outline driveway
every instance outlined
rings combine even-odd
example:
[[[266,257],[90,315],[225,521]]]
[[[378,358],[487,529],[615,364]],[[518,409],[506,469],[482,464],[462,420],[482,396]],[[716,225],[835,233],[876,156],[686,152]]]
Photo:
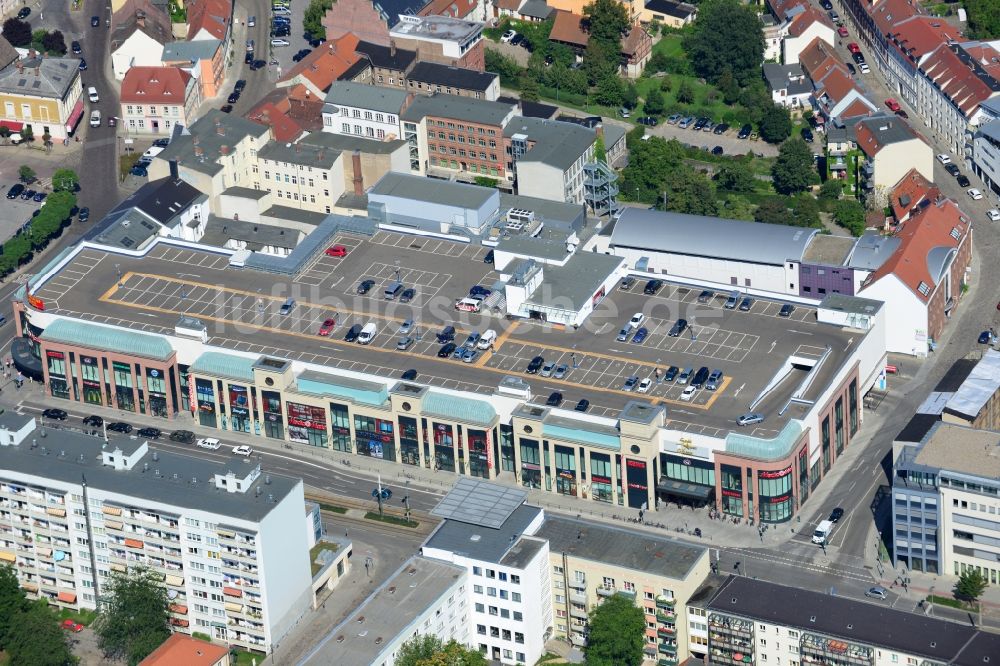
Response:
[[[765,157],[770,157],[778,155],[778,146],[770,144],[761,140],[753,141],[740,139],[736,136],[740,128],[730,128],[725,134],[717,135],[712,132],[696,131],[692,129],[682,129],[677,126],[662,122],[655,127],[647,128],[646,133],[668,139],[675,139],[687,145],[708,150],[720,145],[726,155],[736,155],[752,153]]]

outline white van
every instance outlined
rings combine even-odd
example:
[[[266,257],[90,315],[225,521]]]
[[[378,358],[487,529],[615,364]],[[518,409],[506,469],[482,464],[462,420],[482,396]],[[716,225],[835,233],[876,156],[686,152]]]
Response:
[[[97,91],[95,87],[91,86],[92,87],[88,87],[88,95],[90,103],[99,103],[99,96]]]
[[[481,299],[475,299],[466,297],[456,302],[455,309],[461,311],[478,313],[481,309]]]
[[[196,447],[203,448],[211,450],[217,450],[221,447],[221,443],[218,439],[214,438],[202,438],[197,440]]]
[[[357,341],[360,344],[367,345],[373,340],[377,333],[377,327],[375,323],[369,322],[362,329],[358,336]]]
[[[492,329],[488,329],[483,334],[477,343],[477,347],[482,350],[489,349],[491,345],[495,342],[497,335],[496,331]]]
[[[825,544],[835,524],[829,520],[823,520],[817,527],[812,537],[812,543],[820,545]]]
[[[89,123],[91,127],[101,127],[101,114],[100,110],[93,110],[91,113]]]

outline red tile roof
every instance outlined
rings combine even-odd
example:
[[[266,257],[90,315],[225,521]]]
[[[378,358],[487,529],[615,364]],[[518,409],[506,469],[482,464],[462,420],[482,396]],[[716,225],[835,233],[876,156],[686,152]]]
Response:
[[[898,51],[915,63],[942,44],[960,38],[959,32],[940,19],[924,16],[915,16],[895,25],[889,32],[888,38]]]
[[[224,40],[232,17],[232,3],[225,0],[189,0],[186,4],[188,20],[188,39],[191,39],[204,29],[217,39]]]
[[[834,67],[842,67],[835,51],[828,43],[817,37],[799,54],[799,61],[802,69],[813,82],[818,83]]]
[[[497,9],[505,10],[513,12],[519,9],[519,8],[523,0],[495,0],[494,5]]]
[[[291,69],[280,81],[284,82],[292,80],[300,76],[310,82],[317,90],[325,91],[362,57],[355,52],[359,42],[359,38],[352,34],[347,34],[335,40],[328,40],[315,49]]]
[[[228,654],[228,647],[196,639],[181,633],[173,633],[155,650],[148,656],[140,662],[140,666],[210,666],[216,664]]]
[[[895,26],[907,19],[920,13],[918,9],[911,4],[912,0],[882,0],[873,6],[869,5],[872,17],[882,36],[891,33]]]
[[[962,112],[967,118],[972,115],[981,103],[995,94],[987,84],[978,77],[974,71],[970,69],[948,45],[941,45],[929,56],[920,69]]]
[[[432,0],[418,12],[419,16],[441,15],[459,19],[464,18],[474,11],[480,5],[476,0]]]
[[[927,206],[910,218],[896,235],[901,243],[888,260],[865,280],[863,288],[876,282],[889,274],[893,274],[923,302],[928,302],[942,275],[931,275],[932,266],[936,272],[942,265],[947,252],[958,248],[964,241],[970,229],[968,218],[952,199],[942,199],[937,202]],[[920,284],[926,285],[926,294],[921,291]]]
[[[821,97],[824,94],[830,98],[832,106],[842,100],[853,90],[858,90],[855,80],[840,66],[831,68],[825,76],[820,81],[820,87],[817,91],[817,97]]]
[[[861,99],[857,99],[842,110],[839,115],[841,119],[856,118],[862,116],[867,116],[873,112],[872,108]]]
[[[789,35],[797,37],[804,33],[809,27],[816,23],[826,26],[832,30],[834,28],[833,24],[826,15],[815,8],[810,6],[803,12],[794,17],[789,27]]]
[[[909,170],[904,176],[891,190],[889,196],[890,205],[897,222],[905,219],[915,207],[925,200],[933,201],[940,197],[941,193],[935,184],[929,181],[914,168]]]
[[[188,72],[175,67],[132,66],[127,72],[121,85],[120,101],[124,103],[169,104],[184,106],[187,86],[192,77]]]
[[[244,116],[253,122],[270,127],[275,140],[281,142],[293,142],[305,132],[315,132],[322,131],[322,112],[323,100],[312,94],[305,85],[300,84],[294,86],[278,88],[270,92]]]
[[[772,12],[776,16],[783,21],[788,19],[787,18],[789,11],[800,5],[808,6],[808,3],[804,0],[769,0],[768,4],[770,5]]]
[[[586,46],[589,40],[589,36],[583,28],[583,23],[584,17],[565,10],[556,10],[553,26],[550,32],[550,40],[571,44],[583,47]]]

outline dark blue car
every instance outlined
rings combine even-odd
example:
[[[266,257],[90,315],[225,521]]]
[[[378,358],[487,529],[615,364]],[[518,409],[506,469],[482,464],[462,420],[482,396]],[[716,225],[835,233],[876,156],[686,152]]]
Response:
[[[645,327],[640,327],[636,332],[632,338],[631,342],[637,344],[642,344],[648,336],[648,329]]]
[[[990,344],[992,335],[990,331],[982,331],[978,338],[978,344]]]

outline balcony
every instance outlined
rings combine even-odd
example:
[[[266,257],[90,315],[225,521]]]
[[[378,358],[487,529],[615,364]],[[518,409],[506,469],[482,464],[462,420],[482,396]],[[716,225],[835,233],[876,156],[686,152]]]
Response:
[[[567,582],[568,587],[579,590],[586,590],[586,581],[585,577],[582,577],[578,580],[571,580]]]
[[[676,603],[675,599],[667,597],[663,595],[657,595],[656,602],[657,608],[664,609],[673,609]]]
[[[571,606],[569,613],[571,617],[582,619],[587,619],[588,615],[586,609],[575,606]]]
[[[676,636],[676,629],[672,627],[662,626],[657,629],[657,635],[662,638],[671,639]]]
[[[678,662],[677,658],[669,657],[661,657],[657,662],[657,666],[677,666]]]
[[[575,604],[586,605],[587,601],[586,595],[582,593],[573,592],[569,594],[570,598],[570,601]]]
[[[677,647],[675,644],[665,643],[660,643],[657,648],[659,652],[667,655],[676,656],[677,652]]]
[[[676,613],[670,612],[660,612],[659,610],[656,614],[657,621],[663,624],[668,624],[673,625],[676,621]]]
[[[602,585],[598,587],[596,591],[599,597],[609,597],[613,595],[617,592],[616,588]]]

